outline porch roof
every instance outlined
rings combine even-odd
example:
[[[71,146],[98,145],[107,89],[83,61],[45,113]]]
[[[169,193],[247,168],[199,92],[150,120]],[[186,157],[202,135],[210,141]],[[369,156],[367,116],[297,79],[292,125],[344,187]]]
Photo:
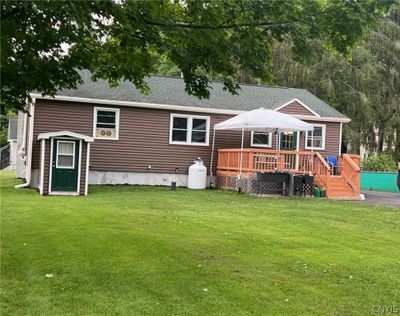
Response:
[[[38,140],[47,139],[55,137],[62,137],[64,136],[83,140],[87,142],[93,142],[94,140],[94,138],[92,137],[77,133],[68,131],[59,131],[57,132],[52,132],[42,133],[38,135]]]

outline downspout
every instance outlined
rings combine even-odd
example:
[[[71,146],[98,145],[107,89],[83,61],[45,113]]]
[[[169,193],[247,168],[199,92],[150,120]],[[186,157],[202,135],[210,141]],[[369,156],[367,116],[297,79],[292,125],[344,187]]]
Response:
[[[26,182],[22,184],[16,185],[15,188],[21,188],[28,187],[31,183],[31,173],[32,157],[33,135],[34,119],[35,103],[36,99],[34,98],[33,98],[31,103],[30,104],[30,114],[31,118],[30,118],[28,142],[28,147],[26,150],[26,129],[27,131],[26,125],[28,114],[26,114],[26,120],[24,120],[24,135],[23,146],[25,153],[25,159],[23,159],[27,162],[26,167]]]

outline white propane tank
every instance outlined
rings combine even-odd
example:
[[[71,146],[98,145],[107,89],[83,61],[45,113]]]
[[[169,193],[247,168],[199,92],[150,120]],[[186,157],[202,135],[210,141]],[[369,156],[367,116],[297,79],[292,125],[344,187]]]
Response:
[[[193,161],[194,163],[189,167],[188,178],[188,188],[191,189],[206,189],[207,169],[203,163],[203,161],[200,157]]]

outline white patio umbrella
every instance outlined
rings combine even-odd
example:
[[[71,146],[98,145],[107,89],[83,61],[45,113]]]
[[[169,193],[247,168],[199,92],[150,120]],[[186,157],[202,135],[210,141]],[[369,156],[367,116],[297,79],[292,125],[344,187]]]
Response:
[[[240,165],[239,178],[241,175],[242,170],[244,131],[270,132],[293,131],[313,131],[313,125],[310,124],[295,118],[291,115],[263,108],[259,108],[251,111],[244,112],[238,115],[220,123],[214,125],[210,172],[211,178],[213,175],[212,170],[214,154],[215,138],[216,130],[234,130],[242,132],[241,146]],[[313,142],[313,132],[312,134],[312,144]]]

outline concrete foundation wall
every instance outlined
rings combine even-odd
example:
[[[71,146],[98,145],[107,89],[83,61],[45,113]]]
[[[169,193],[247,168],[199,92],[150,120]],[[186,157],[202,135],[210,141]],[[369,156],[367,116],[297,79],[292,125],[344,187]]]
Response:
[[[40,173],[39,169],[32,169],[31,178],[31,182],[30,186],[34,188],[38,189],[40,185]]]
[[[89,171],[89,184],[94,184],[99,185],[103,184],[112,185],[128,184],[133,185],[157,185],[170,186],[171,182],[175,181],[177,186],[186,187],[188,183],[188,178],[187,174],[152,173],[120,172],[106,171]],[[207,177],[207,185],[209,185],[210,181],[209,177]]]

